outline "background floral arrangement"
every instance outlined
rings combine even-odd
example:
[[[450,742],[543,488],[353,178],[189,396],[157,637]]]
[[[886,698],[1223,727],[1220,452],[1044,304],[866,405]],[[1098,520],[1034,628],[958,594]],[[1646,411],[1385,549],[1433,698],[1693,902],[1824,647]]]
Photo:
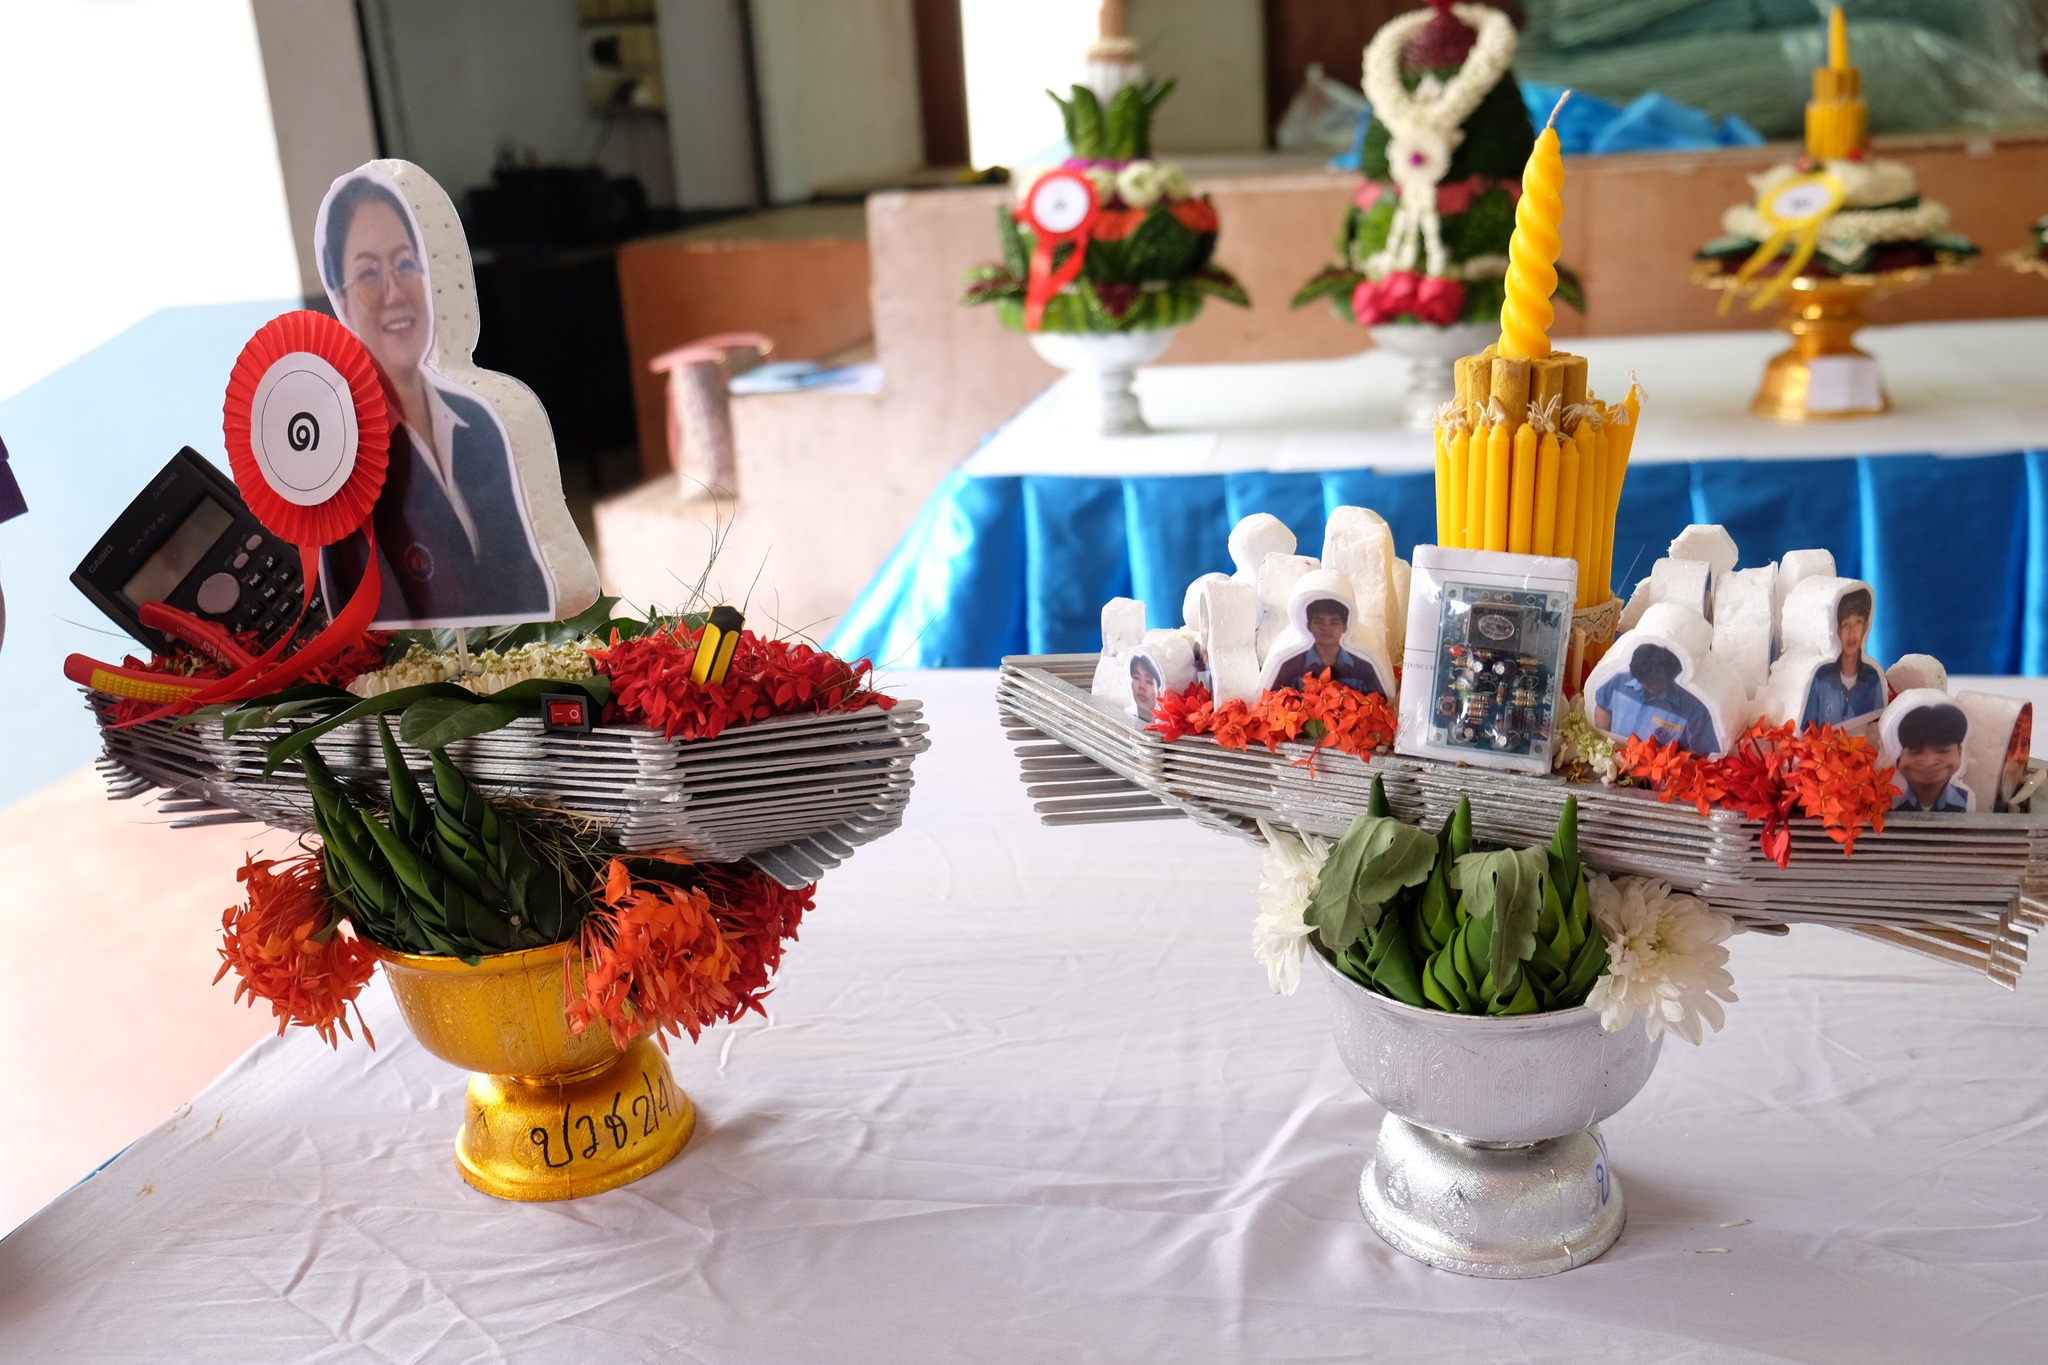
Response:
[[[1245,307],[1249,301],[1239,281],[1211,260],[1218,232],[1218,215],[1207,197],[1195,195],[1180,167],[1151,156],[1151,122],[1157,107],[1174,88],[1172,81],[1131,83],[1118,90],[1105,109],[1092,88],[1077,84],[1059,105],[1072,155],[1060,165],[1087,177],[1101,207],[1091,227],[1080,275],[1047,302],[1041,331],[1097,334],[1165,328],[1191,322],[1209,297]],[[993,303],[1004,326],[1022,332],[1035,236],[1020,211],[1038,177],[1019,177],[1015,205],[1002,205],[996,214],[1003,262],[970,270],[963,304]]]
[[[1367,48],[1363,85],[1374,115],[1362,148],[1363,179],[1337,233],[1338,260],[1305,283],[1292,301],[1295,308],[1326,298],[1338,315],[1364,326],[1395,322],[1441,326],[1494,321],[1499,316],[1521,173],[1535,143],[1535,132],[1510,67],[1517,41],[1507,17],[1485,6],[1457,5],[1433,15],[1426,10],[1400,16],[1382,27]],[[1558,297],[1580,310],[1585,305],[1577,276],[1560,264]]]

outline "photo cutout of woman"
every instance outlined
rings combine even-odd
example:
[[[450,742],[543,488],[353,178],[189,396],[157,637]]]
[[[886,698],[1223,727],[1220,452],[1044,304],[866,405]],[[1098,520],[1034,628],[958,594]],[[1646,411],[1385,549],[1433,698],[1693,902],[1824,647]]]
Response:
[[[419,223],[399,185],[373,164],[335,181],[323,203],[315,229],[316,255],[335,314],[365,345],[386,376],[395,401],[387,476],[372,515],[382,595],[375,625],[380,628],[451,626],[553,619],[557,592],[539,546],[510,439],[497,411],[484,399],[434,368],[435,292]],[[359,533],[322,551],[323,590],[329,603],[346,601],[365,570],[365,542]],[[467,253],[456,265],[467,276]]]

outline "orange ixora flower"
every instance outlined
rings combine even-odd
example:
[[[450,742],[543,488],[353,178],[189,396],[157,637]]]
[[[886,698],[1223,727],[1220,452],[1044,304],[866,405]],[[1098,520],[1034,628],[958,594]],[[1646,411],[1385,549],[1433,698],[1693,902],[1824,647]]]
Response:
[[[619,1047],[652,1032],[666,1049],[666,1037],[687,1029],[692,1039],[730,1012],[735,998],[729,984],[740,969],[740,959],[704,891],[695,886],[635,878],[623,860],[610,860],[599,896],[602,905],[585,918],[581,946],[584,959],[583,993],[567,1002],[568,1018],[575,1033],[601,1020]],[[688,865],[676,857],[679,870]]]
[[[374,971],[376,958],[370,945],[344,933],[327,893],[319,855],[309,853],[284,861],[246,859],[237,876],[249,888],[246,901],[223,912],[222,964],[215,978],[216,983],[233,970],[239,978],[234,998],[269,1001],[281,1035],[291,1023],[312,1028],[333,1047],[342,1035],[352,1037],[346,1011]],[[358,1010],[356,1021],[373,1049],[374,1041]]]
[[[1305,677],[1301,688],[1268,690],[1254,704],[1235,699],[1217,706],[1199,683],[1180,693],[1164,693],[1156,705],[1151,729],[1170,742],[1188,734],[1209,735],[1222,747],[1243,751],[1256,742],[1275,752],[1281,744],[1306,738],[1314,748],[1296,763],[1313,767],[1314,757],[1327,747],[1363,757],[1391,745],[1397,729],[1393,712],[1383,695],[1364,693],[1330,678],[1326,671]]]

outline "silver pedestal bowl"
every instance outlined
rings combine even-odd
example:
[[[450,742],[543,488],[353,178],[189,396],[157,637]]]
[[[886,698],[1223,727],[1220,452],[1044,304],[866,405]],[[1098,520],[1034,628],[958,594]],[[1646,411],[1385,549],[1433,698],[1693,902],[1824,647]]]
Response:
[[[1388,1112],[1360,1183],[1360,1204],[1370,1225],[1392,1247],[1431,1266],[1465,1275],[1515,1279],[1555,1274],[1592,1261],[1615,1242],[1625,1222],[1624,1199],[1596,1125],[1626,1105],[1646,1084],[1662,1048],[1637,1023],[1607,1034],[1596,1012],[1582,1008],[1516,1017],[1473,1017],[1411,1007],[1367,989],[1338,970],[1319,948],[1313,953],[1326,975],[1338,1051],[1353,1079]]]

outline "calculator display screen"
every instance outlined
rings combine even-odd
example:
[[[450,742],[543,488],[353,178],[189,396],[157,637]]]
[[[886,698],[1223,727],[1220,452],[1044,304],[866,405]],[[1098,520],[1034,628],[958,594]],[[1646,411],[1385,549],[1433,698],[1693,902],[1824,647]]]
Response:
[[[122,595],[135,605],[166,600],[208,551],[233,524],[234,514],[210,497],[202,497],[196,507],[123,586]]]

